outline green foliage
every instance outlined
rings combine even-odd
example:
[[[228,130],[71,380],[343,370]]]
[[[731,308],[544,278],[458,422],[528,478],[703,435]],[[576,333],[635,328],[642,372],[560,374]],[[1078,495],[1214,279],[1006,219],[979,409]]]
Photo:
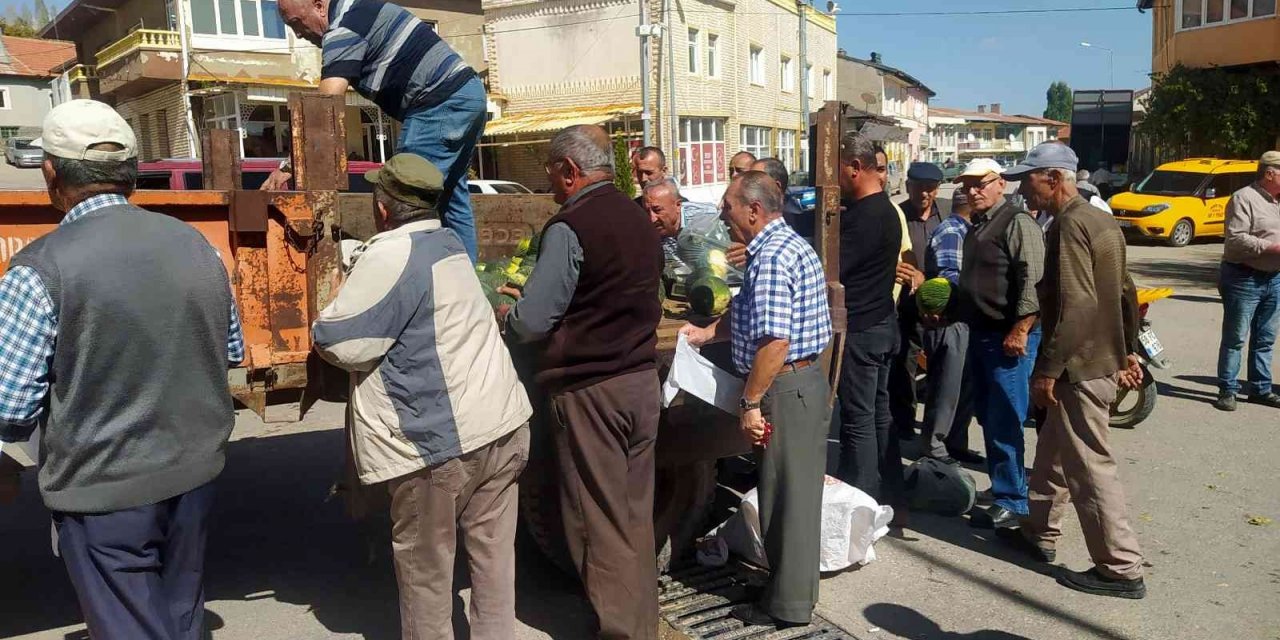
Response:
[[[615,172],[614,182],[618,190],[630,198],[634,198],[636,194],[630,159],[630,152],[626,139],[617,136],[614,140]]]
[[[1145,118],[1138,128],[1139,134],[1146,136],[1158,148],[1158,156],[1177,158],[1204,156],[1241,159],[1257,158],[1266,150],[1274,149],[1280,132],[1280,76],[1273,71],[1258,69],[1230,70],[1219,68],[1192,69],[1179,65],[1166,73],[1156,75],[1147,101]]]
[[[10,5],[6,8],[4,16],[0,18],[0,27],[5,35],[18,37],[37,38],[40,30],[52,20],[53,12],[44,0],[35,0],[34,4]]]
[[[1072,89],[1063,81],[1056,81],[1051,84],[1046,93],[1047,107],[1042,117],[1063,122],[1070,123],[1072,114]]]

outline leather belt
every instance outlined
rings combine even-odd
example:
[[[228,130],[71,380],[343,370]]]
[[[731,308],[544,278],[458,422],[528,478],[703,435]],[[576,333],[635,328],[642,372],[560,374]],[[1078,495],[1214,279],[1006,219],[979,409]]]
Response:
[[[794,372],[802,370],[814,364],[816,360],[812,359],[807,360],[801,360],[784,364],[783,369],[784,372],[789,371]]]

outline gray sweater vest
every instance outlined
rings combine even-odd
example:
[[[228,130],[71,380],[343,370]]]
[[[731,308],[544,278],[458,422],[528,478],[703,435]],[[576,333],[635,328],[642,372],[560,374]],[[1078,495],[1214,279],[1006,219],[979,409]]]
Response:
[[[50,389],[44,419],[39,484],[46,505],[53,511],[87,513],[110,512],[163,501],[209,482],[220,473],[234,417],[227,379],[227,347],[232,299],[226,270],[200,232],[179,220],[130,206],[117,206],[95,211],[37,240],[16,255],[10,265],[33,267],[44,283],[57,318],[57,336],[50,371]]]

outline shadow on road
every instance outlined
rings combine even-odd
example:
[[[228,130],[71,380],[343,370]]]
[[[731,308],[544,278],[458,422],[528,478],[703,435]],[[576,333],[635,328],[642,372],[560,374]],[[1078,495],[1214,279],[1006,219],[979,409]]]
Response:
[[[1217,305],[1221,305],[1221,298],[1218,296],[1210,296],[1183,294],[1173,294],[1169,299],[1195,303],[1207,303]]]
[[[338,501],[325,501],[342,459],[343,436],[337,429],[238,440],[229,444],[227,468],[218,480],[218,496],[209,537],[206,567],[206,598],[214,609],[223,601],[271,600],[302,606],[331,634],[355,634],[368,640],[400,638],[398,599],[386,522],[356,525],[348,519]],[[11,637],[79,624],[83,620],[61,561],[50,553],[49,519],[36,490],[34,475],[28,471],[19,503],[0,509],[0,576],[0,599],[8,613],[0,617],[0,637]],[[588,637],[592,613],[579,594],[576,579],[555,570],[523,536],[517,548],[517,617],[557,639]],[[462,599],[455,596],[455,626],[459,640],[469,638]],[[455,590],[466,587],[465,559],[456,571]],[[211,611],[206,614],[207,627],[223,627],[223,621]],[[279,621],[269,612],[262,614],[264,626]],[[68,640],[85,638],[83,631],[66,634]]]
[[[970,633],[947,632],[942,629],[939,624],[914,609],[900,605],[885,603],[871,604],[864,609],[864,615],[868,622],[878,627],[883,631],[901,638],[926,638],[930,640],[1032,640],[1026,636],[995,630],[983,630]]]
[[[1183,259],[1129,261],[1129,271],[1146,286],[1168,286],[1176,289],[1180,287],[1201,288],[1215,288],[1218,279],[1219,261],[1192,261],[1183,256]]]

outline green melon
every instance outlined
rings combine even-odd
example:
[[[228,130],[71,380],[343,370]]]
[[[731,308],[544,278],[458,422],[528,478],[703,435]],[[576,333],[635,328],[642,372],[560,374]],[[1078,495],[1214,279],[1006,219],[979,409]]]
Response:
[[[945,311],[950,301],[952,292],[952,284],[945,278],[939,277],[925,281],[916,291],[917,304],[921,312],[926,315],[940,315]]]
[[[534,234],[521,240],[517,245],[515,255],[520,256],[530,256],[536,258],[538,255],[540,247],[540,234]]]
[[[722,278],[714,276],[704,276],[693,283],[689,291],[688,298],[692,311],[696,314],[704,316],[719,316],[727,310],[731,297],[731,292],[727,284]]]

